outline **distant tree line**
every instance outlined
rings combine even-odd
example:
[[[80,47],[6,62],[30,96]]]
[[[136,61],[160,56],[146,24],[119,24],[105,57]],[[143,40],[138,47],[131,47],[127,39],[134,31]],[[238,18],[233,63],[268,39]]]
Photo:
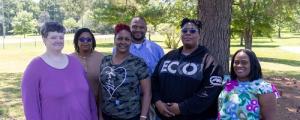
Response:
[[[133,16],[142,16],[146,18],[149,26],[149,33],[158,32],[166,36],[165,44],[171,48],[177,48],[179,39],[178,36],[180,20],[184,17],[197,18],[199,14],[198,0],[40,0],[39,2],[35,2],[32,0],[3,0],[4,6],[4,16],[0,17],[1,25],[2,26],[3,18],[5,22],[6,33],[11,34],[23,34],[25,38],[25,34],[33,33],[38,34],[39,28],[45,21],[54,20],[60,22],[67,28],[67,32],[73,32],[78,28],[83,27],[87,27],[98,33],[108,34],[113,32],[113,25],[120,22],[128,23]],[[300,26],[300,0],[232,0],[231,29],[231,37],[239,37],[241,40],[241,46],[245,44],[247,48],[251,48],[253,36],[261,36],[272,37],[273,32],[277,32],[278,37],[281,37],[281,31],[299,32]],[[2,36],[2,28],[1,26],[0,33]]]

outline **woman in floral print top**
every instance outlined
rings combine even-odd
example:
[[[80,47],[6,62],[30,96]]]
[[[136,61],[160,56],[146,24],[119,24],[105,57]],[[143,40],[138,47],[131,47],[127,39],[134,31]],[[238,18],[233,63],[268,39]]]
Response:
[[[231,65],[231,80],[227,82],[224,89],[219,96],[219,119],[224,120],[257,120],[262,119],[267,120],[271,120],[275,119],[276,107],[276,98],[278,97],[278,93],[275,87],[271,84],[263,80],[262,79],[262,74],[260,65],[258,60],[254,52],[250,50],[246,49],[240,49],[233,55]]]

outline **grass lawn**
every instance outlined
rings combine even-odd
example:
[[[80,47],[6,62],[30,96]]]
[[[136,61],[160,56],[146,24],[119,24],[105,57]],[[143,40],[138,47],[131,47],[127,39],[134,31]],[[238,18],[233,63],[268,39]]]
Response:
[[[0,82],[0,120],[5,119],[13,119],[20,120],[24,119],[22,104],[20,96],[20,79],[25,68],[32,58],[39,55],[43,53],[45,49],[41,41],[39,36],[31,36],[26,38],[24,41],[22,37],[13,37],[9,36],[5,41],[6,43],[3,50],[2,38],[0,38]],[[281,76],[285,77],[294,78],[300,80],[300,52],[296,53],[295,51],[289,51],[282,48],[288,48],[293,46],[300,49],[300,34],[285,33],[282,39],[278,39],[274,37],[271,41],[269,38],[255,38],[253,42],[253,49],[257,55],[260,59],[262,66],[264,75],[268,77],[269,76]],[[97,41],[97,45],[96,50],[100,51],[106,54],[110,54],[112,49],[113,43],[113,36],[96,36]],[[74,51],[72,41],[73,35],[65,35],[65,44],[64,53],[70,53]],[[237,49],[244,48],[241,46],[239,46],[239,39],[231,39],[231,48],[230,50],[232,55]],[[150,37],[164,48],[166,48],[163,42],[163,36],[156,35]],[[166,53],[171,49],[164,49]],[[19,44],[21,39],[21,45]]]
[[[300,34],[286,33],[284,35],[283,33],[283,38],[279,39],[275,37],[272,40],[268,38],[255,38],[253,41],[253,50],[259,58],[261,62],[261,65],[263,70],[263,74],[266,76],[281,76],[293,78],[300,80]],[[239,45],[239,40],[233,39],[231,42],[231,47],[230,51],[232,55],[237,49],[244,48],[240,46]],[[292,51],[294,47],[298,48],[297,51]],[[282,48],[291,48],[290,51]]]

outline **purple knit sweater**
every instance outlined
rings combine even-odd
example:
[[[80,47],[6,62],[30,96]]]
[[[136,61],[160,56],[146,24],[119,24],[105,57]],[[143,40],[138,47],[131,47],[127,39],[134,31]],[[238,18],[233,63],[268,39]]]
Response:
[[[68,64],[65,68],[61,69],[57,69],[48,65],[41,57],[37,57],[30,62],[23,75],[21,91],[22,91],[22,98],[24,106],[25,115],[27,120],[97,120],[97,112],[94,98],[92,92],[89,87],[87,82],[83,68],[78,60],[72,56],[68,56]]]

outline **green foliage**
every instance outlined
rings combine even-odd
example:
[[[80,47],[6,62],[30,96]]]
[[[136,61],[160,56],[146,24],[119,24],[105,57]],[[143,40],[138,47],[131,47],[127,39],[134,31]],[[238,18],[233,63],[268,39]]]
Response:
[[[242,37],[243,33],[247,28],[250,29],[253,34],[253,36],[261,36],[272,37],[271,35],[274,31],[274,29],[278,29],[278,31],[289,25],[294,26],[293,23],[295,23],[297,18],[296,17],[298,11],[299,13],[299,9],[300,1],[298,0],[234,0],[232,18],[232,22],[231,29],[233,36],[239,35],[238,36]]]
[[[166,3],[165,6],[167,12],[165,18],[166,16],[167,20],[166,22],[171,24],[179,28],[181,20],[186,17],[196,19],[197,17],[197,1],[195,0],[174,0]]]
[[[164,7],[166,12],[163,17],[165,21],[167,24],[166,26],[162,27],[160,31],[163,36],[164,34],[166,38],[164,42],[167,47],[167,48],[171,48],[174,49],[178,47],[180,40],[179,35],[180,37],[180,32],[179,32],[181,20],[186,17],[196,19],[197,14],[196,3],[198,1],[194,0],[176,0],[172,1],[167,1],[164,3]]]
[[[24,38],[25,36],[25,34],[30,33],[36,32],[37,21],[34,18],[33,20],[33,16],[32,13],[29,13],[25,11],[23,11],[16,14],[18,15],[14,17],[13,20],[13,30],[15,34],[24,34]]]
[[[65,17],[68,18],[72,17],[73,18],[77,21],[82,18],[85,12],[89,10],[90,10],[91,6],[92,6],[93,0],[61,0],[61,5],[64,10],[65,14]]]
[[[38,20],[38,26],[42,26],[42,24],[48,21],[50,21],[50,17],[48,12],[46,11],[44,11],[40,13]]]
[[[130,5],[118,5],[102,2],[104,1],[96,1],[93,7],[93,19],[99,23],[105,23],[111,25],[113,25],[119,23],[129,23],[132,17],[136,15],[137,11],[137,10],[136,6]]]
[[[150,0],[135,0],[136,3],[142,5],[148,4]]]
[[[178,26],[183,17],[196,18],[197,14],[196,13],[196,6],[197,8],[196,0],[179,0],[163,2],[158,2],[154,0],[135,0],[135,2],[131,0],[126,0],[125,2],[119,1],[118,2],[111,0],[100,0],[102,1],[97,1],[94,3],[93,10],[93,18],[100,23],[107,23],[111,25],[122,22],[125,23],[129,23],[132,17],[135,16],[141,16],[145,17],[145,18],[149,24],[153,25],[155,30],[156,30],[158,25],[162,23],[171,23],[175,25],[176,26]]]
[[[42,12],[43,11],[47,11],[49,13],[50,19],[51,20],[52,20],[62,23],[65,16],[65,12],[61,4],[63,3],[59,3],[63,1],[58,2],[60,1],[57,0],[40,0],[39,2],[39,6]]]
[[[176,49],[178,46],[180,41],[179,37],[180,33],[178,31],[176,27],[170,24],[163,24],[160,30],[159,30],[161,34],[165,36],[164,44],[165,44],[167,48],[172,49]]]
[[[166,8],[161,4],[158,5],[148,5],[144,7],[143,6],[143,11],[140,12],[139,15],[144,17],[146,19],[147,23],[153,25],[154,31],[156,31],[159,24],[161,24],[165,22],[169,18],[165,17],[167,13],[166,10]]]
[[[4,7],[3,9],[0,9],[1,10],[0,14],[2,14],[2,10],[4,11],[4,16],[5,22],[6,32],[7,32],[11,30],[12,30],[12,22],[15,15],[16,17],[16,14],[19,10],[20,12],[20,7],[16,4],[19,4],[19,1],[17,0],[3,0]],[[1,33],[0,33],[2,36],[2,29],[1,27]],[[1,26],[2,24],[2,19],[1,21]],[[0,7],[2,8],[2,6]],[[2,18],[2,15],[1,16]]]
[[[291,24],[296,23],[297,23],[297,12],[299,12],[299,8],[300,2],[299,0],[287,0],[289,1],[283,0],[278,0],[274,1],[272,9],[275,12],[272,12],[275,23],[273,27],[277,29],[279,39],[281,37],[280,34],[282,29],[289,27],[289,25],[291,25],[290,28],[291,27],[295,26]]]
[[[41,13],[40,8],[38,4],[39,3],[37,3],[32,0],[25,0],[27,1],[23,1],[19,2],[19,3],[21,7],[21,9],[19,10],[26,11],[33,14],[33,18],[35,19],[39,19],[38,18],[40,14]]]
[[[65,27],[67,30],[69,32],[73,30],[77,27],[78,27],[77,24],[76,20],[72,18],[70,18],[63,21],[64,28]]]
[[[270,7],[272,3],[270,0],[255,0],[257,1],[249,0],[234,0],[235,4],[233,6],[232,25],[232,30],[233,34],[237,35],[241,35],[247,28],[251,30],[255,36],[266,36],[271,37],[272,32],[273,30],[272,26],[273,22],[274,22],[270,13],[269,14]]]
[[[295,21],[289,22],[287,25],[287,26],[291,32],[300,32],[300,14],[296,14],[295,17]]]
[[[90,11],[88,11],[84,13],[83,17],[79,20],[77,24],[79,25],[77,26],[85,27],[90,29],[94,32],[100,33],[103,34],[109,34],[113,33],[114,30],[113,29],[112,25],[109,25],[105,23],[98,24],[97,21],[96,22],[94,18],[93,20],[92,12]]]

